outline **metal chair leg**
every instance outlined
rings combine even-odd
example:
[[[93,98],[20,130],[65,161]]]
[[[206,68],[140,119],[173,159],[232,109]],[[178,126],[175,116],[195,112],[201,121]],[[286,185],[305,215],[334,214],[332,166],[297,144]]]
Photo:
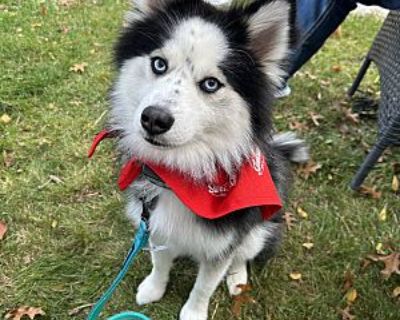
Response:
[[[351,183],[350,187],[354,190],[358,190],[364,181],[367,176],[369,172],[374,166],[386,148],[386,144],[383,144],[380,140],[373,148],[369,153],[365,159],[363,163],[354,177]]]
[[[358,88],[363,78],[371,63],[371,60],[368,55],[367,55],[364,60],[358,73],[356,78],[353,83],[350,89],[348,90],[347,95],[350,97],[352,97]]]

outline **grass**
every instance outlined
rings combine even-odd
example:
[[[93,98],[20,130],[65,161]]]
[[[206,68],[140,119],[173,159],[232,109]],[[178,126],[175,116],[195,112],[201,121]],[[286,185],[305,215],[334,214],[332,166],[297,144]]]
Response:
[[[77,1],[69,7],[57,6],[55,1],[40,1],[4,0],[0,9],[0,58],[2,65],[0,76],[0,113],[11,116],[11,123],[0,123],[0,154],[13,162],[12,167],[0,161],[0,220],[6,222],[9,228],[6,238],[0,242],[0,316],[20,305],[42,307],[47,314],[43,319],[84,319],[84,312],[72,317],[67,314],[74,307],[95,301],[106,288],[117,271],[130,244],[133,232],[122,213],[122,201],[115,185],[116,172],[111,145],[103,146],[93,161],[86,160],[86,152],[94,133],[100,129],[107,105],[106,98],[112,79],[111,49],[127,5],[125,1]],[[384,195],[376,200],[360,196],[350,191],[347,184],[365,155],[363,144],[372,144],[375,137],[375,120],[363,120],[359,126],[346,122],[341,109],[345,103],[345,93],[356,73],[361,60],[381,22],[371,17],[351,17],[343,26],[342,37],[330,39],[325,47],[292,81],[293,95],[276,106],[276,123],[279,130],[287,130],[291,121],[305,122],[306,126],[302,133],[311,145],[314,160],[322,165],[322,169],[308,179],[297,177],[289,211],[295,212],[297,204],[309,214],[308,220],[300,219],[287,235],[280,253],[265,269],[253,268],[251,280],[253,286],[252,295],[258,303],[244,306],[241,319],[339,320],[337,309],[346,306],[342,284],[346,270],[351,270],[355,276],[354,286],[359,294],[351,310],[358,319],[398,319],[399,302],[391,297],[391,292],[398,284],[398,275],[384,281],[379,275],[380,266],[375,264],[364,270],[360,266],[362,259],[374,251],[378,243],[400,244],[399,219],[399,198],[391,191],[392,163],[400,161],[400,156],[396,149],[371,173],[367,184],[378,186]],[[172,284],[162,302],[141,308],[134,305],[134,290],[150,269],[148,255],[143,253],[106,310],[107,314],[126,309],[140,310],[154,319],[174,319],[192,285],[196,271],[194,265],[186,261],[179,262],[172,274]],[[213,298],[210,310],[214,319],[232,319],[231,300],[224,285],[220,287]],[[378,90],[377,73],[372,71],[362,85],[375,94]],[[72,65],[87,62],[86,70],[81,74],[70,71]],[[319,126],[312,125],[309,112],[314,112],[323,116]],[[385,205],[389,209],[386,222],[379,221],[378,214]],[[288,274],[296,270],[302,274],[301,282],[291,281]],[[313,242],[316,246],[310,251],[302,247],[303,242]],[[347,126],[347,135],[338,129],[344,122]]]

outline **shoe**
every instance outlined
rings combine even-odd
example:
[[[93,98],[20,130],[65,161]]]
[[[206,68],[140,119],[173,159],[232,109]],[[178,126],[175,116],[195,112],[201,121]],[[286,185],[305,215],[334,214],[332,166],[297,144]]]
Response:
[[[281,87],[277,89],[278,90],[274,93],[274,97],[278,99],[284,98],[289,96],[291,93],[291,89],[288,84],[283,84],[285,85]]]

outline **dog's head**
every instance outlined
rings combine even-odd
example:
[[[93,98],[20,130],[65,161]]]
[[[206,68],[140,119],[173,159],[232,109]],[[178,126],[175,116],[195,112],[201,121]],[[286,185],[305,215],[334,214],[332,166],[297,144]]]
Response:
[[[201,0],[135,0],[133,11],[128,14],[127,23],[116,46],[116,60],[118,67],[118,75],[111,94],[112,105],[110,125],[123,133],[120,145],[124,153],[146,161],[160,163],[191,174],[196,178],[209,177],[214,174],[216,165],[222,166],[228,173],[250,153],[255,141],[269,132],[271,128],[269,115],[271,92],[282,76],[281,63],[287,56],[290,30],[289,25],[290,6],[286,0],[257,1],[244,9],[234,8],[217,8]]]

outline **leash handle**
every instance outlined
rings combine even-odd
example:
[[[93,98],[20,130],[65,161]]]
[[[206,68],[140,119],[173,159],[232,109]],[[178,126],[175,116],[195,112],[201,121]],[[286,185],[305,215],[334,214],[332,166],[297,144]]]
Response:
[[[104,308],[105,304],[109,301],[112,295],[118,286],[125,276],[128,270],[134,259],[138,254],[143,247],[147,244],[149,236],[148,230],[146,222],[143,219],[140,223],[140,225],[135,237],[134,242],[125,260],[119,273],[110,286],[107,290],[95,305],[88,316],[86,320],[96,320]],[[115,315],[107,320],[149,320],[151,319],[142,314],[134,312],[125,312]]]

